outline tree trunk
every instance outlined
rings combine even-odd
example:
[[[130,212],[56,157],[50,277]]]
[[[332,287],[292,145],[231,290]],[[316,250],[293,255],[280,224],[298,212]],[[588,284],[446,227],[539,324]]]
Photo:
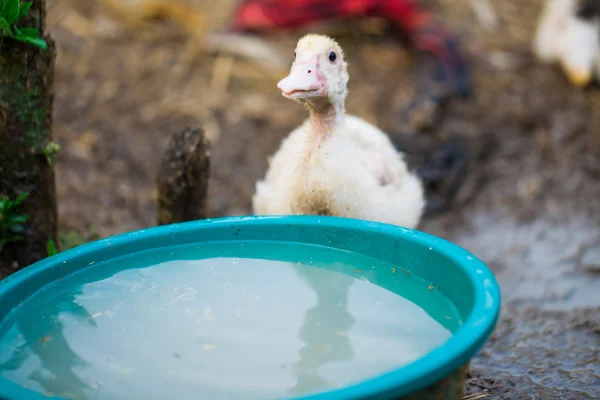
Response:
[[[57,242],[57,212],[55,190],[55,177],[48,152],[52,139],[52,121],[54,64],[56,52],[54,43],[45,32],[45,0],[34,0],[28,15],[19,25],[25,27],[37,28],[48,44],[48,49],[44,50],[31,45],[6,38],[0,42],[0,194],[13,199],[23,192],[30,193],[20,207],[18,212],[29,215],[21,240],[6,244],[0,251],[0,278],[46,257],[47,253],[46,246],[49,238]]]
[[[197,129],[193,130],[187,130],[174,134],[164,155],[158,178],[158,224],[162,225],[195,220],[206,218],[207,212],[206,202],[208,189],[210,158],[208,150],[208,145],[202,130]]]

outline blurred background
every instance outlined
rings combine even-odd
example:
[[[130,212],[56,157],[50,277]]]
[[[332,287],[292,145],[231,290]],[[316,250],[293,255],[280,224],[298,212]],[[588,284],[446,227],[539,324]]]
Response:
[[[349,112],[376,124],[402,143],[433,141],[458,135],[468,143],[470,167],[454,203],[442,213],[427,218],[420,229],[448,239],[472,251],[492,267],[502,285],[505,306],[498,332],[473,365],[469,393],[472,398],[516,399],[598,399],[598,359],[600,300],[598,293],[600,261],[600,90],[595,85],[582,89],[571,84],[557,65],[540,63],[531,49],[544,0],[420,0],[454,34],[471,66],[472,91],[469,97],[450,97],[436,122],[422,129],[404,120],[399,110],[418,95],[418,60],[413,49],[385,19],[369,17],[326,21],[254,36],[252,45],[219,42],[217,34],[227,29],[239,1],[180,0],[188,11],[174,15],[157,5],[152,20],[142,14],[144,0],[48,0],[48,28],[58,47],[55,88],[54,139],[63,149],[56,163],[60,224],[63,237],[101,237],[156,224],[156,173],[171,134],[189,127],[202,127],[212,143],[208,204],[210,217],[250,214],[254,183],[266,173],[267,157],[275,152],[283,138],[307,116],[299,105],[282,98],[275,84],[287,73],[297,39],[306,32],[326,33],[336,38],[344,49],[350,69]]]

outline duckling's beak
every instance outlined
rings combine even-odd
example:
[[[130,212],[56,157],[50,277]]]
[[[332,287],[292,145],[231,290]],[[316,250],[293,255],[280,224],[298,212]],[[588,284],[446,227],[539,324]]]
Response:
[[[563,40],[565,40],[563,51],[560,57],[560,61],[565,72],[572,84],[582,87],[587,85],[593,80],[594,66],[597,54],[600,48],[600,44],[598,36],[598,27],[594,21],[587,21],[579,18],[575,18],[568,24]]]
[[[563,62],[562,67],[567,77],[572,84],[578,87],[584,87],[588,85],[592,81],[593,75],[591,69],[585,68],[575,68],[569,65],[568,65]]]
[[[567,40],[564,50],[559,56],[559,61],[570,82],[578,87],[585,87],[594,79],[594,66],[599,49],[600,43],[598,43],[597,33],[593,32],[577,31],[579,32],[567,32]],[[584,36],[588,33],[588,37]],[[594,36],[589,34],[594,33]]]
[[[306,62],[297,62],[293,65],[289,75],[278,83],[277,87],[281,90],[284,97],[295,100],[300,99],[314,97],[320,97],[327,96],[327,91],[324,78],[318,66],[318,60]]]

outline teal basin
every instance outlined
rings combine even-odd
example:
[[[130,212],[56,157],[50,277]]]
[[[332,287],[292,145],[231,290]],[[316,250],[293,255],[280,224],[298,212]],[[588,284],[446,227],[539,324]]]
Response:
[[[355,287],[367,291],[355,300],[346,292],[339,296],[369,317],[355,320],[343,310],[335,311],[339,300],[331,301],[328,318],[334,326],[341,317],[344,327],[355,326],[364,336],[336,328],[333,338],[347,348],[350,338],[368,337],[370,331],[386,339],[372,342],[373,354],[384,354],[387,360],[403,360],[402,339],[394,343],[393,335],[405,328],[386,326],[386,319],[402,324],[421,320],[407,311],[413,303],[424,308],[423,315],[440,322],[441,331],[452,333],[420,356],[379,372],[335,387],[298,394],[291,392],[278,398],[303,399],[460,399],[464,393],[464,380],[470,360],[484,344],[494,330],[500,311],[500,290],[492,272],[472,254],[447,241],[419,231],[366,221],[328,217],[294,216],[255,216],[217,219],[169,225],[131,232],[100,240],[55,255],[17,272],[0,282],[0,399],[12,400],[65,399],[48,388],[58,377],[34,378],[47,384],[45,391],[11,378],[17,369],[40,362],[52,364],[56,358],[65,357],[65,350],[53,336],[42,331],[52,326],[46,320],[44,308],[61,296],[80,296],[77,304],[95,299],[93,285],[125,285],[111,281],[116,276],[138,273],[150,264],[170,265],[169,275],[154,275],[158,280],[153,284],[151,270],[144,272],[145,287],[139,301],[154,307],[203,296],[208,289],[185,293],[185,275],[178,277],[178,264],[168,264],[174,260],[186,260],[185,271],[194,271],[202,266],[194,260],[212,257],[230,257],[236,265],[236,257],[287,262],[295,268],[315,267],[322,278],[313,278],[312,285],[318,289],[320,284],[326,299],[339,289],[339,285],[326,286],[327,274],[356,282]],[[266,301],[270,310],[279,310],[277,302],[288,307],[300,307],[307,291],[294,283],[279,265],[261,261],[238,269],[229,264],[222,274],[215,266],[208,268],[222,287],[236,286],[254,288],[257,294],[240,305],[236,297],[237,321],[263,298],[273,295],[282,300]],[[164,363],[192,363],[218,353],[220,342],[201,345],[198,352],[177,353]],[[105,309],[85,312],[87,324],[100,329],[110,322]],[[100,300],[115,314],[120,296],[129,296],[139,290],[137,283],[123,293],[116,291]],[[165,312],[173,319],[159,324],[190,324],[188,318],[179,316],[184,309],[191,315],[195,312],[189,305]],[[124,330],[136,330],[136,314],[140,319],[148,317],[141,307],[138,314],[132,311],[130,325],[120,326]],[[392,308],[378,308],[384,298],[394,304]],[[31,359],[13,354],[25,354],[31,349],[37,355]],[[356,349],[354,359],[371,352]],[[28,320],[29,329],[14,330]],[[368,363],[364,361],[351,367],[355,371]],[[265,356],[265,360],[257,360],[257,369],[272,356]],[[318,351],[304,342],[304,351]],[[210,398],[198,389],[196,398]],[[53,373],[61,375],[65,369],[59,366]],[[11,352],[13,358],[6,356],[8,348],[19,348]],[[109,342],[98,342],[97,347],[110,346]],[[238,368],[223,361],[223,368]],[[286,293],[295,298],[287,305]],[[262,271],[258,281],[252,271]],[[126,384],[129,378],[121,376],[119,382]],[[166,398],[156,393],[146,398]],[[120,366],[121,374],[133,372]],[[90,290],[81,298],[84,285]],[[397,298],[407,303],[393,303],[397,293]],[[320,365],[318,360],[309,354],[308,358]],[[71,323],[63,318],[60,326]],[[272,332],[283,328],[275,324]],[[406,322],[397,314],[406,314]],[[378,363],[374,355],[369,362]],[[148,297],[153,289],[156,297]],[[68,339],[77,342],[77,335]],[[82,315],[78,308],[72,313]],[[190,282],[194,285],[209,282]],[[265,325],[257,322],[257,329]],[[153,329],[146,329],[151,337]],[[93,332],[92,327],[82,332]]]

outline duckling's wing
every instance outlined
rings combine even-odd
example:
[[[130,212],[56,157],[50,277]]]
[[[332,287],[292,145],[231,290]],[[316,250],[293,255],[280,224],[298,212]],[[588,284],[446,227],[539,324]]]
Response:
[[[383,222],[411,228],[416,227],[420,221],[425,203],[422,184],[418,177],[409,171],[404,159],[404,155],[396,149],[387,135],[377,127],[357,117],[347,115],[346,119],[347,133],[351,138],[370,164],[367,169],[371,171],[379,182],[379,186],[364,186],[367,193],[365,203],[354,213],[364,219]],[[381,179],[383,175],[387,179]]]
[[[347,116],[346,121],[347,131],[357,147],[366,153],[366,159],[371,160],[375,163],[379,164],[376,169],[381,170],[381,163],[385,166],[389,178],[384,180],[383,184],[391,179],[391,181],[402,180],[408,172],[406,164],[402,153],[397,150],[386,133],[385,133],[375,126],[364,120],[354,116]]]

